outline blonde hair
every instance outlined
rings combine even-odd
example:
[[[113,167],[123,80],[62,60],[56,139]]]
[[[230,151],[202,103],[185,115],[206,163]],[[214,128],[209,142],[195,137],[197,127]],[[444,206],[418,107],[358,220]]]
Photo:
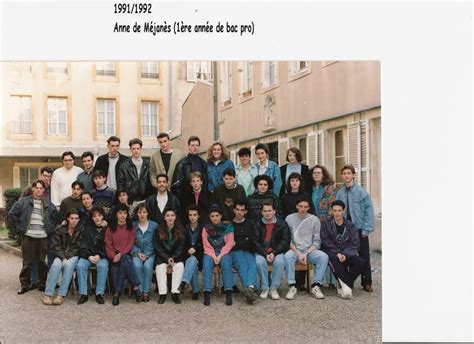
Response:
[[[207,161],[215,161],[215,159],[212,153],[214,146],[218,145],[220,146],[222,151],[221,158],[220,160],[224,161],[229,159],[229,154],[230,156],[228,149],[220,142],[215,142],[208,148],[207,153]]]

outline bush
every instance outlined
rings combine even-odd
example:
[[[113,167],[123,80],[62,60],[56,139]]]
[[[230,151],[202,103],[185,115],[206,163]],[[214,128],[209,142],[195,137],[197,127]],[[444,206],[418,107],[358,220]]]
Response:
[[[5,210],[6,210],[5,226],[8,228],[8,237],[16,241],[19,241],[19,236],[17,232],[16,228],[9,218],[8,214],[10,210],[21,195],[22,191],[20,188],[13,188],[9,189],[6,189],[4,193],[6,204]]]

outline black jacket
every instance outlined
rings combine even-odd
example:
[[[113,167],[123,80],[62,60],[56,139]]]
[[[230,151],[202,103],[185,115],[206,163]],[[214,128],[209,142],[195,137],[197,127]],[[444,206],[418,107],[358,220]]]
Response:
[[[281,217],[280,210],[279,200],[275,194],[271,191],[269,191],[263,195],[255,192],[247,198],[248,204],[249,209],[247,214],[247,218],[252,220],[256,220],[262,217],[261,211],[262,209],[262,204],[267,201],[274,203],[274,208],[276,212],[276,216],[279,218]]]
[[[207,188],[205,190],[202,186],[198,199],[199,215],[202,222],[207,222],[208,212],[211,205],[211,195]],[[191,188],[185,191],[180,201],[180,218],[182,223],[186,223],[188,221],[187,218],[186,210],[190,205],[194,205],[196,204],[194,195]]]
[[[191,239],[191,235],[190,231],[191,231],[189,224],[185,226],[186,244],[185,252],[185,256],[187,259],[190,255],[187,253],[190,248],[193,248],[197,251],[193,254],[197,259],[199,263],[199,270],[202,270],[202,264],[204,252],[204,249],[202,239],[202,230],[203,226],[199,224],[196,230],[198,231],[197,239],[193,246]]]
[[[34,206],[33,196],[27,196],[16,201],[12,208],[10,210],[8,215],[10,219],[16,227],[18,232],[22,236],[27,232]],[[59,219],[59,214],[57,211],[55,206],[48,199],[44,198],[42,199],[43,215],[43,221],[45,230],[48,236],[53,235],[55,230],[56,223]]]
[[[154,221],[158,223],[158,225],[162,225],[164,222],[163,215],[160,210],[157,203],[157,194],[152,194],[154,195],[149,196],[146,201],[146,205],[149,211],[149,219]],[[167,191],[168,195],[168,200],[164,208],[168,208],[170,207],[174,209],[177,215],[180,207],[180,204],[177,198],[171,193]]]
[[[131,159],[124,160],[120,165],[117,177],[117,183],[118,189],[123,189],[127,191],[129,195],[129,202],[145,200],[147,197],[156,192],[156,190],[152,187],[150,179],[150,170],[149,159],[145,158],[142,158],[143,162],[140,172],[140,176],[138,176],[136,168]]]
[[[296,205],[297,200],[302,198],[308,201],[310,208],[309,213],[314,215],[315,213],[314,206],[311,198],[307,192],[291,193],[291,192],[283,195],[280,200],[280,207],[281,211],[282,219],[286,219],[287,216],[293,213],[297,212]]]
[[[75,256],[79,256],[80,250],[80,244],[82,239],[84,228],[82,224],[78,224],[72,236],[69,235],[67,225],[62,225],[57,227],[54,235],[52,241],[51,247],[51,251],[54,255],[62,260],[66,257],[68,259]]]
[[[290,249],[291,233],[290,229],[285,220],[278,219],[273,230],[270,242],[270,246],[275,256],[281,253],[286,253]],[[267,252],[263,244],[266,230],[266,226],[260,218],[256,223],[257,229],[257,253],[261,255],[266,256]]]
[[[237,223],[233,221],[232,224],[234,228],[234,237],[235,245],[233,250],[240,250],[252,253],[256,253],[258,248],[257,235],[257,230],[254,222],[249,220],[245,220],[241,223]]]
[[[191,172],[193,172],[192,163],[188,155],[179,161],[176,166],[172,181],[171,190],[178,198],[182,198],[185,191],[191,189],[190,183],[188,179]],[[208,188],[207,165],[206,161],[199,157],[201,165],[200,171],[202,175],[203,179],[203,183],[202,188],[207,190]]]
[[[104,226],[99,233],[94,223],[90,224],[85,227],[80,245],[80,257],[86,259],[91,256],[99,255],[101,259],[107,258],[105,250],[105,239],[106,229]]]
[[[108,173],[109,165],[108,157],[108,153],[107,153],[98,157],[96,163],[95,163],[93,171],[100,170],[104,172],[107,177]],[[115,175],[118,182],[118,176],[120,165],[129,158],[123,154],[119,153],[119,159],[115,167]]]
[[[186,240],[187,239],[179,240],[174,236],[169,243],[168,240],[162,240],[160,237],[160,230],[161,229],[157,228],[154,233],[153,240],[153,245],[155,252],[155,265],[163,264],[167,262],[169,258],[173,258],[175,262],[184,262],[185,258]]]
[[[308,165],[302,164],[301,165],[301,172],[302,178],[304,182],[304,190],[310,192],[311,192],[311,188],[313,184],[312,177],[310,174]],[[280,198],[287,192],[286,187],[286,173],[288,164],[286,164],[280,167],[280,169],[282,182],[282,186],[280,192]]]

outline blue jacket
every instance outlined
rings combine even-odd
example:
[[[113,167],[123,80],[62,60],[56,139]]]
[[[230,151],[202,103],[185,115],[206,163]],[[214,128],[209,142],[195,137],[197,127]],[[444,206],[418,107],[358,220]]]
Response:
[[[29,225],[32,212],[34,207],[33,200],[32,196],[28,196],[18,200],[9,211],[9,215],[11,220],[16,226],[17,230],[20,235],[24,235],[26,232]],[[56,223],[59,219],[59,215],[55,206],[48,199],[44,198],[42,199],[43,209],[43,216],[44,228],[48,236],[52,235],[55,229]]]
[[[139,223],[135,220],[133,223],[136,233],[134,246],[131,252],[132,256],[136,256],[139,253],[143,253],[145,256],[150,257],[155,255],[153,244],[153,238],[155,230],[158,228],[158,224],[155,221],[149,220],[147,229],[144,234],[139,227]]]
[[[208,185],[208,189],[211,193],[218,185],[223,184],[223,172],[227,169],[231,169],[235,170],[234,163],[230,160],[220,160],[217,165],[212,161],[208,161],[207,163]]]
[[[278,164],[271,160],[268,160],[268,167],[265,172],[264,174],[270,176],[272,179],[274,184],[272,190],[274,194],[278,197],[279,197],[282,185],[281,172],[279,167]],[[252,166],[251,171],[254,178],[260,174],[259,171],[259,164],[258,162],[253,165]]]
[[[374,211],[372,202],[366,190],[361,186],[355,183],[353,184],[348,193],[344,184],[336,195],[336,199],[343,201],[346,205],[344,215],[347,219],[347,198],[348,196],[351,219],[356,229],[361,229],[363,234],[367,236],[374,231]]]

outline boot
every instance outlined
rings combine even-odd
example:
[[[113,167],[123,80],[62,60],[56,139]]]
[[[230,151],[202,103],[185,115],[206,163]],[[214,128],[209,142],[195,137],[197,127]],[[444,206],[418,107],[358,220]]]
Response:
[[[163,295],[159,295],[158,304],[164,304],[166,300],[166,296],[168,295],[165,294]]]
[[[232,291],[226,291],[226,302],[225,300],[226,305],[231,306],[233,302],[232,299]]]
[[[204,305],[209,306],[211,302],[210,299],[210,294],[212,294],[208,291],[205,291],[204,294]]]
[[[172,296],[172,301],[177,304],[181,304],[181,301],[179,297],[179,293],[172,293],[171,298]]]

